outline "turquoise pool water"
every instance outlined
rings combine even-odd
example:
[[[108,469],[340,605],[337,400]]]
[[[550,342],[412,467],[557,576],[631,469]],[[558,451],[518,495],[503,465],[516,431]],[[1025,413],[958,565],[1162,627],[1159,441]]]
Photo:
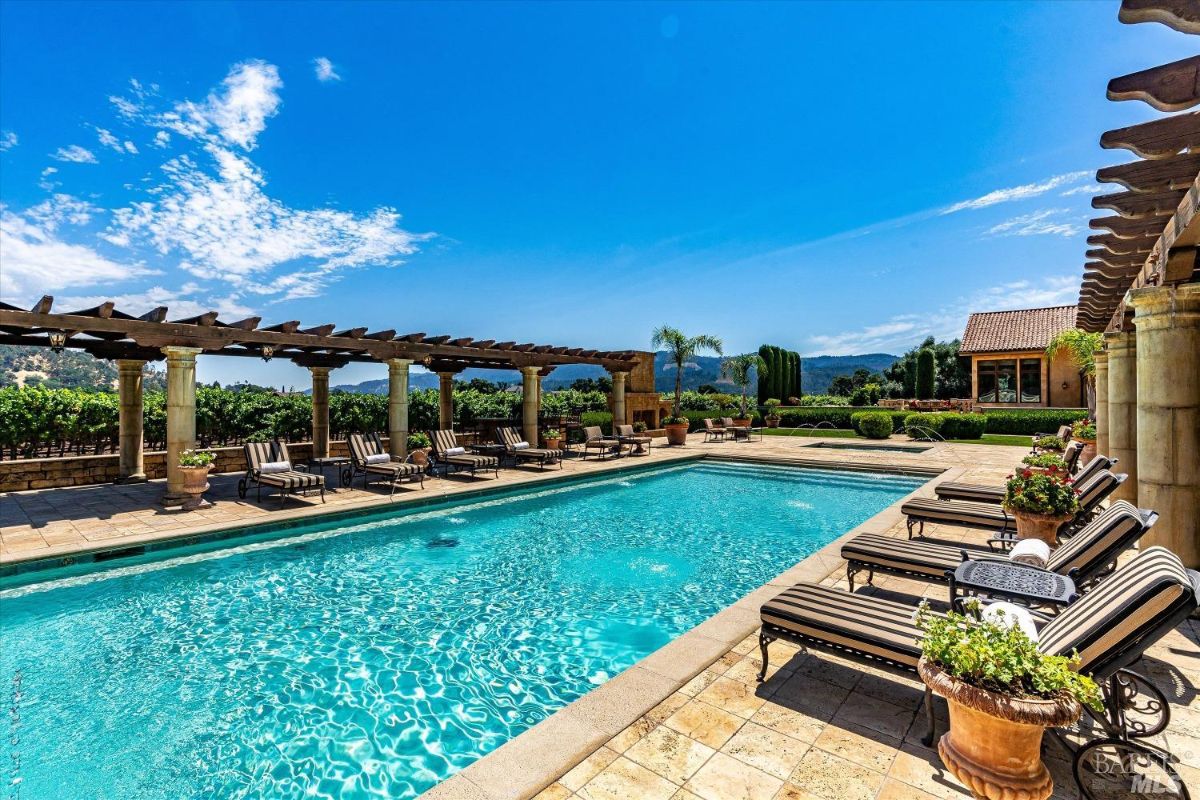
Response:
[[[0,750],[6,798],[342,798],[411,798],[603,682],[922,483],[914,478],[703,462],[478,502],[405,513],[393,511],[338,524],[337,529],[301,528],[278,540],[236,546],[0,591],[0,691],[5,695]]]

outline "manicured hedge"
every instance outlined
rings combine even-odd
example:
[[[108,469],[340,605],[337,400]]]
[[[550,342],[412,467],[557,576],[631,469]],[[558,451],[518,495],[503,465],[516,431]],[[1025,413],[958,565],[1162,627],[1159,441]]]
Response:
[[[986,411],[987,423],[986,432],[992,434],[1018,434],[1031,435],[1042,432],[1054,433],[1061,425],[1069,425],[1077,420],[1086,418],[1088,414],[1087,409],[996,409]]]
[[[859,412],[852,415],[852,423],[856,429],[869,439],[887,439],[893,431],[893,422],[892,415],[886,411],[870,411],[868,412]]]
[[[689,422],[689,432],[696,432],[704,429],[704,425],[703,420],[707,418],[718,420],[724,417],[736,417],[737,415],[728,411],[684,411],[683,416],[687,418]],[[752,425],[757,426],[762,426],[763,422],[759,412],[751,412]]]
[[[592,412],[584,412],[581,416],[581,424],[584,426],[599,426],[605,435],[612,435],[612,413],[605,411],[594,411]]]

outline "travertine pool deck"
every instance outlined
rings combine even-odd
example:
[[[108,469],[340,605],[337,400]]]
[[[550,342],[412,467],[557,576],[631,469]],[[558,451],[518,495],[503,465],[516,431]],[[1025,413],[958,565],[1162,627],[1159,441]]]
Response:
[[[782,564],[775,579],[422,796],[490,800],[505,798],[660,798],[674,800],[774,800],[963,797],[966,791],[942,769],[936,752],[920,744],[924,729],[920,681],[822,654],[805,655],[781,641],[772,644],[769,679],[758,685],[757,609],[767,597],[802,579],[844,586],[844,564],[838,555],[841,540],[860,531],[905,536],[898,502],[797,565]],[[453,497],[489,490],[702,456],[859,468],[898,469],[929,474],[932,480],[914,494],[932,495],[932,484],[946,480],[998,483],[1026,450],[989,445],[935,444],[925,453],[810,448],[811,443],[857,441],[803,436],[768,437],[752,443],[704,443],[694,434],[686,448],[654,448],[650,456],[596,461],[567,460],[563,470],[505,469],[498,478],[428,480],[424,491],[404,485],[391,499],[384,488],[327,493],[327,500],[289,500],[282,512],[274,496],[261,503],[236,498],[237,474],[212,477],[212,508],[183,515],[156,506],[162,483],[44,490],[0,495],[0,566],[194,536],[229,527],[310,518],[315,514]],[[1200,623],[1187,621],[1151,651],[1142,668],[1172,700],[1172,725],[1160,740],[1181,759],[1178,769],[1192,786],[1200,786]],[[909,602],[923,596],[944,602],[946,587],[880,575],[866,591]],[[1056,798],[1076,797],[1065,751],[1048,741],[1045,758],[1056,778]],[[926,539],[982,541],[984,533],[927,524]],[[939,699],[935,707],[944,731],[946,706]]]

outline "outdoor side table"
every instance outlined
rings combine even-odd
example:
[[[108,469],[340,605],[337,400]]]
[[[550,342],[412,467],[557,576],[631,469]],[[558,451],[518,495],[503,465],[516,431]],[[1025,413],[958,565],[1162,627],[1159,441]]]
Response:
[[[332,485],[327,480],[327,486],[332,491],[338,491],[337,486],[348,488],[351,484],[352,472],[350,467],[351,463],[350,459],[346,457],[324,457],[310,459],[306,462],[310,470],[314,470],[323,477],[327,468],[333,467],[339,479]]]
[[[964,601],[971,595],[983,594],[990,597],[1015,600],[1034,605],[1066,606],[1076,598],[1076,588],[1072,579],[1046,570],[1014,562],[987,558],[976,560],[966,560],[956,568],[949,581],[951,606],[957,610],[962,610]]]

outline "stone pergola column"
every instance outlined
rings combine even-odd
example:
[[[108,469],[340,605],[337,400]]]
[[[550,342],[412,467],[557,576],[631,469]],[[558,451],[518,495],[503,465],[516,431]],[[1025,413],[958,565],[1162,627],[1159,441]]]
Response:
[[[182,346],[168,346],[161,349],[166,356],[166,413],[167,491],[163,501],[167,506],[181,503],[188,496],[183,492],[184,476],[178,464],[179,457],[182,451],[195,448],[195,378],[196,356],[202,352],[201,348]]]
[[[1108,394],[1108,352],[1102,350],[1095,353],[1094,357],[1095,367],[1095,419],[1097,434],[1096,446],[1098,454],[1110,456]]]
[[[538,395],[539,383],[539,367],[535,366],[521,367],[523,400],[522,404],[523,438],[533,446],[537,446],[538,440],[538,413],[539,399]]]
[[[119,422],[119,474],[117,483],[138,483],[146,481],[143,454],[143,372],[146,361],[120,358],[117,362],[118,368]]]
[[[329,381],[330,367],[324,366],[308,366],[312,379],[312,438],[313,450],[312,454],[314,458],[325,458],[329,456],[330,427],[329,422]]]
[[[1139,388],[1136,367],[1137,343],[1134,332],[1105,333],[1106,349],[1108,353],[1108,402],[1107,406],[1109,456],[1119,460],[1115,471],[1128,473],[1129,479],[1112,495],[1112,499],[1124,499],[1136,505],[1138,501],[1138,478],[1137,447],[1138,437],[1136,407]]]
[[[1200,567],[1200,284],[1185,284],[1177,286],[1147,287],[1133,290],[1130,295],[1137,338],[1136,366],[1138,387],[1136,415],[1138,449],[1137,464],[1138,499],[1140,507],[1157,510],[1160,520],[1146,535],[1142,546],[1161,545],[1173,550],[1190,569]]]
[[[439,428],[443,430],[453,430],[453,379],[457,372],[438,372],[439,384]]]
[[[628,424],[625,399],[626,381],[629,373],[624,371],[615,371],[611,373],[613,389],[612,393],[613,401],[613,433],[616,434],[616,425]]]
[[[389,409],[388,413],[389,451],[392,456],[403,459],[407,454],[407,440],[409,432],[409,422],[408,418],[409,404],[408,396],[409,370],[412,360],[406,359],[390,359],[386,362],[389,369]]]

